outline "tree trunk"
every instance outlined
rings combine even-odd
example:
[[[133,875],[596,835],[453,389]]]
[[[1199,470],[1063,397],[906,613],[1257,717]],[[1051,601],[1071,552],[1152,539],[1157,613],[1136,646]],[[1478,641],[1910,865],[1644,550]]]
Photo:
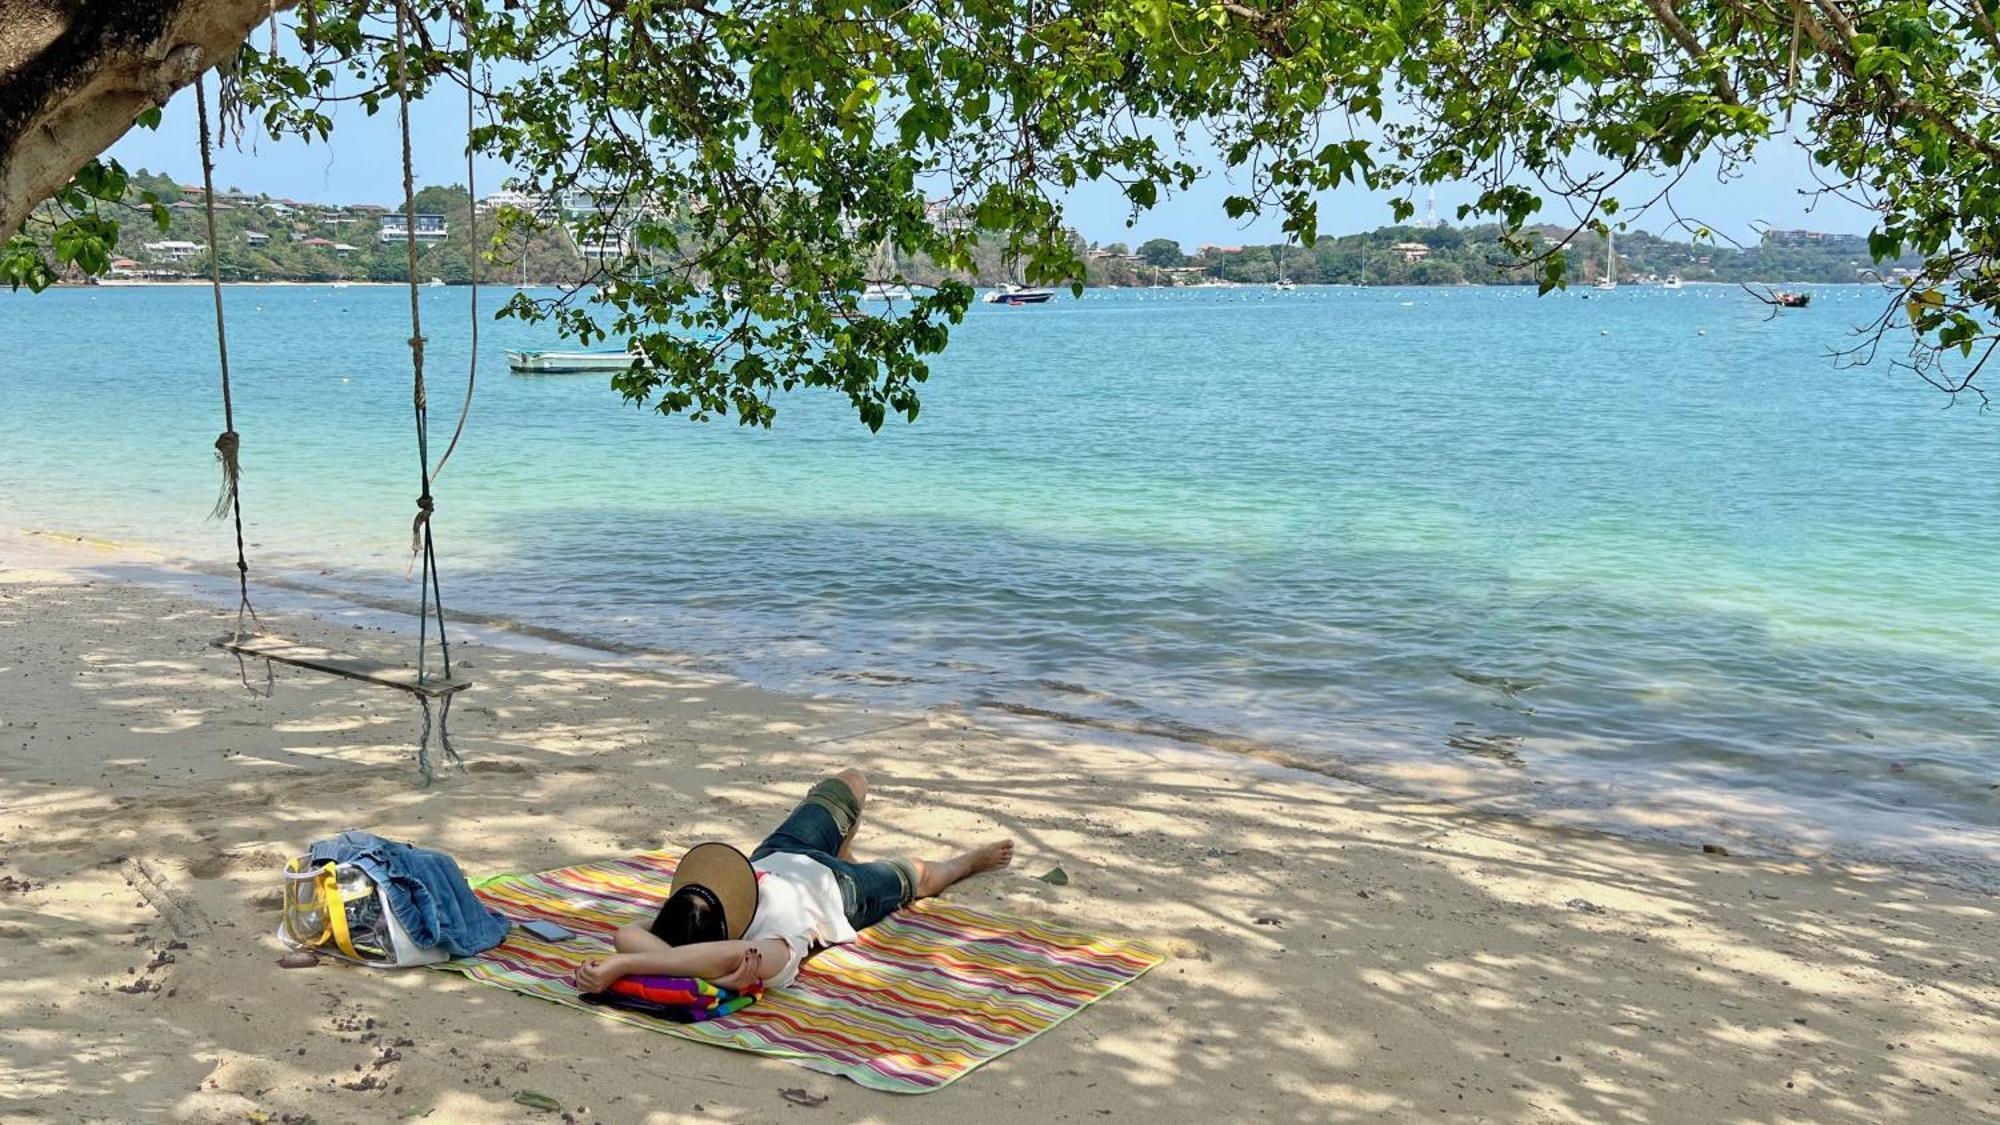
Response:
[[[80,166],[113,144],[145,109],[161,105],[198,75],[233,58],[238,44],[274,11],[271,0],[0,0],[0,239],[15,232],[34,206],[61,188]],[[278,0],[277,10],[289,9],[292,0]]]

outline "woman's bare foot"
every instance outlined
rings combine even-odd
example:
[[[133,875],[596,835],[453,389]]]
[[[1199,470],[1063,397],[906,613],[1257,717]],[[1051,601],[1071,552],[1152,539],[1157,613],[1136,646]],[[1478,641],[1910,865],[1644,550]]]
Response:
[[[1011,839],[1003,839],[965,853],[960,859],[968,862],[967,875],[1004,868],[1012,863],[1014,843]]]
[[[931,897],[970,875],[1006,867],[1012,862],[1014,844],[1011,839],[1003,839],[966,852],[945,861],[917,861],[919,880],[916,898]]]

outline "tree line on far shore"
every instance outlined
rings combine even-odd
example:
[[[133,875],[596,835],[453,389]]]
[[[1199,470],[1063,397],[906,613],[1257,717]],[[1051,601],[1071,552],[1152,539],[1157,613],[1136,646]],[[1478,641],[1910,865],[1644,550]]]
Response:
[[[1386,226],[1369,232],[1322,237],[1313,245],[1200,246],[1191,252],[1172,239],[1094,245],[1074,235],[1088,270],[1085,285],[1110,287],[1272,283],[1281,276],[1299,284],[1394,285],[1536,284],[1542,267],[1521,263],[1503,247],[1499,226]],[[383,209],[301,206],[231,191],[216,215],[221,276],[228,281],[404,281],[409,270],[405,243],[381,240]],[[1839,283],[1865,280],[1892,265],[1875,266],[1862,236],[1771,231],[1759,245],[1746,247],[1676,241],[1637,231],[1616,236],[1619,281],[1676,276],[1691,282]],[[482,279],[492,283],[574,284],[589,280],[594,266],[579,249],[568,227],[554,223],[493,249],[488,241],[496,220],[481,213]],[[167,176],[140,172],[132,177],[133,191],[150,190],[170,208],[167,230],[158,233],[149,222],[133,223],[119,251],[135,264],[124,272],[155,276],[206,276],[207,260],[146,251],[146,242],[208,242],[200,198]],[[418,279],[463,284],[473,276],[468,254],[474,204],[462,186],[428,186],[416,194],[417,212],[445,216],[447,237],[419,246]],[[1604,273],[1605,251],[1602,236],[1586,230],[1562,250],[1573,282],[1593,281]],[[971,282],[989,286],[1019,279],[994,247],[980,246]],[[953,276],[927,260],[895,255],[894,271],[913,285],[934,285]],[[1552,243],[1563,234],[1551,227],[1541,233]],[[253,246],[252,231],[265,237]]]

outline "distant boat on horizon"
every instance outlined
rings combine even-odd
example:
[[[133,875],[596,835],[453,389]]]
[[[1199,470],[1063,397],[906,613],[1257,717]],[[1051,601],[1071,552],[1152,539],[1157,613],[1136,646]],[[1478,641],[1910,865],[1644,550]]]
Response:
[[[1679,290],[1683,288],[1683,282],[1679,275],[1670,275],[1663,283],[1662,288],[1670,290]]]
[[[1618,286],[1616,278],[1616,259],[1612,232],[1607,228],[1606,234],[1607,246],[1607,255],[1604,275],[1594,287],[1599,290],[1615,290]]]
[[[1277,277],[1272,286],[1273,290],[1279,292],[1291,292],[1297,287],[1285,276],[1285,252],[1290,248],[1289,239],[1284,247],[1274,252],[1277,266]]]
[[[899,284],[870,283],[864,289],[861,295],[862,300],[908,300],[914,298],[911,290],[906,286]]]
[[[427,283],[427,287],[433,288],[444,287],[446,283],[441,278],[433,276]]]
[[[1810,293],[1794,293],[1781,291],[1774,294],[1774,299],[1779,306],[1787,308],[1807,308],[1812,297]]]
[[[1027,287],[1009,283],[985,295],[983,302],[988,303],[1015,306],[1047,303],[1055,295],[1052,289]]]
[[[643,356],[627,351],[607,352],[522,351],[510,350],[506,352],[510,370],[517,374],[561,374],[624,371],[643,361]]]

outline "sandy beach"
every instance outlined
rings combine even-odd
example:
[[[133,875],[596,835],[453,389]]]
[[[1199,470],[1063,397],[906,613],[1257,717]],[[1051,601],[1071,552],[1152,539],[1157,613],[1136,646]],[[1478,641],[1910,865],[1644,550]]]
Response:
[[[455,651],[476,686],[454,713],[468,769],[420,790],[411,759],[415,707],[401,695],[279,668],[269,699],[243,689],[234,658],[207,646],[231,618],[215,601],[132,581],[152,564],[131,552],[0,537],[0,978],[0,1121],[546,1121],[565,1115],[516,1103],[519,1090],[549,1094],[574,1121],[1282,1121],[1973,1122],[2000,1116],[2000,934],[1993,900],[1895,873],[1641,843],[1402,797],[1246,759],[997,720],[956,707],[906,715],[773,694],[660,658],[464,640]],[[472,873],[534,870],[713,838],[754,841],[817,775],[851,764],[875,783],[859,852],[936,852],[1004,834],[1019,841],[1016,867],[955,888],[954,899],[1162,942],[1174,957],[1135,984],[942,1092],[913,1098],[881,1094],[774,1060],[694,1045],[436,973],[278,968],[274,907],[282,862],[314,839],[356,826],[450,851]],[[286,635],[393,660],[408,642],[372,616],[327,605],[267,613]],[[134,875],[198,932],[182,945]],[[1032,878],[1058,864],[1071,876],[1062,888]],[[827,1099],[812,1108],[785,1100],[786,1088]]]

